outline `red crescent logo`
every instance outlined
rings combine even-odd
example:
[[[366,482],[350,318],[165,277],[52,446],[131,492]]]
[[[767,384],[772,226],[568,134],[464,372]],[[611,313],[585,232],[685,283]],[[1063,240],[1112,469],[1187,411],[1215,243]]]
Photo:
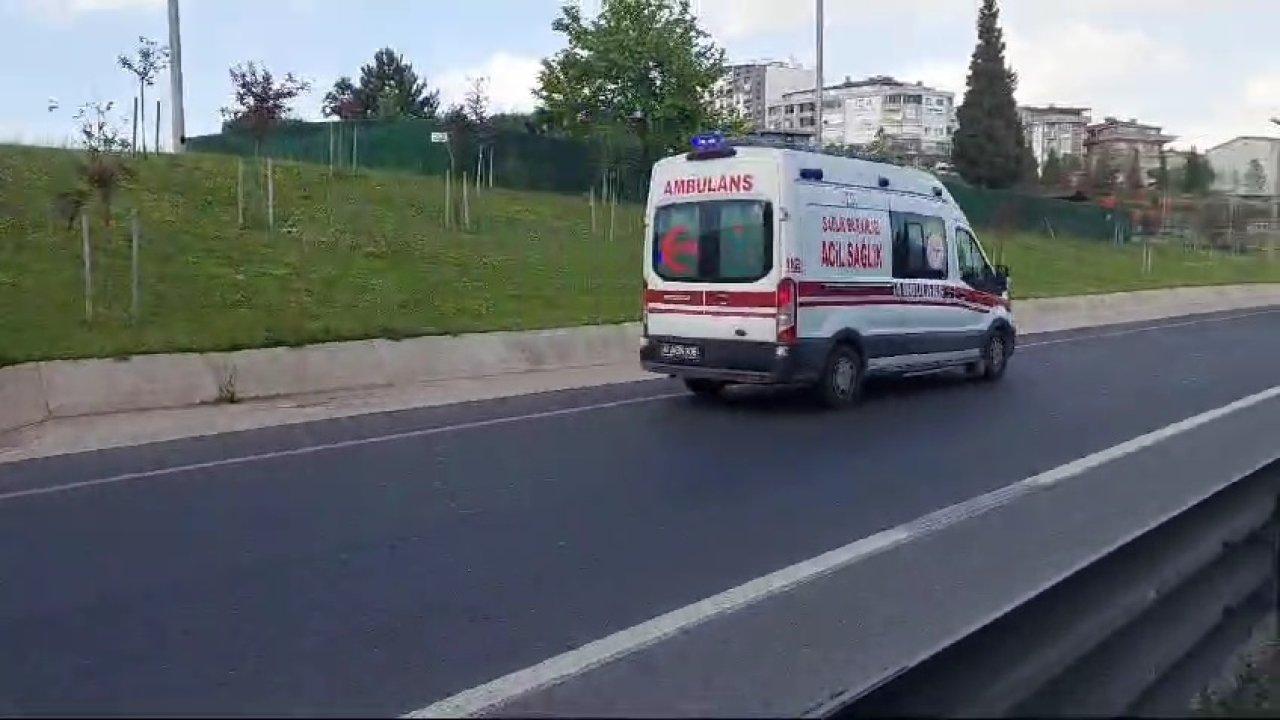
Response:
[[[688,264],[679,260],[681,256],[696,254],[697,250],[696,242],[687,239],[688,228],[684,226],[677,226],[668,231],[662,238],[660,243],[663,263],[674,272],[681,274],[688,274],[693,271]]]

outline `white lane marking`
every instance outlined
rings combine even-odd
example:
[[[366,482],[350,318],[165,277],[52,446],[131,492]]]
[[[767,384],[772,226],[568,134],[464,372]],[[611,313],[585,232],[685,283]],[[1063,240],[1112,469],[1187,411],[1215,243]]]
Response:
[[[1270,308],[1263,310],[1237,314],[1155,325],[1116,331],[1100,333],[1036,342],[1018,344],[1018,349],[1048,346],[1088,339],[1102,339],[1129,335],[1157,330],[1190,326],[1209,323],[1221,322],[1269,314],[1280,313],[1280,308]]]
[[[301,455],[316,452],[484,428],[530,420],[565,416],[597,410],[614,408],[685,396],[685,392],[662,394],[526,414],[501,417],[396,433],[385,435],[326,443],[281,450],[117,475],[109,477],[50,486],[0,493],[0,503],[18,499],[175,474],[196,470],[242,464],[271,459]]]
[[[487,420],[331,443],[306,446],[286,450],[228,458],[200,463],[188,464],[103,478],[5,493],[0,493],[0,503],[27,497],[64,492],[97,486],[114,484],[139,479],[164,476],[188,471],[248,463],[282,457],[296,456],[315,452],[486,427],[517,422],[681,397],[685,393],[666,393],[658,395],[543,412],[497,418]],[[1020,349],[1040,347],[1064,343],[1106,338],[1156,330],[1215,322],[1222,322],[1259,315],[1280,312],[1280,307],[1261,311],[1130,329],[1108,333],[1085,335],[1046,341],[1019,344]]]
[[[1240,410],[1280,397],[1280,385],[1172,424],[996,490],[937,511],[761,577],[533,665],[408,713],[405,717],[416,718],[473,716],[496,708],[520,696],[548,687],[650,646],[686,630],[844,568],[866,558],[1008,504],[1021,496],[1053,485]]]

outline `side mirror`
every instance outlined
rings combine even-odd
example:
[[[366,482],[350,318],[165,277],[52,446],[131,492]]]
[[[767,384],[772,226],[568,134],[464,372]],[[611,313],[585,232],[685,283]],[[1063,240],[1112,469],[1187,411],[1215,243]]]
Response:
[[[995,281],[999,294],[1009,293],[1011,287],[1010,270],[1007,265],[996,265],[994,270],[995,274]]]

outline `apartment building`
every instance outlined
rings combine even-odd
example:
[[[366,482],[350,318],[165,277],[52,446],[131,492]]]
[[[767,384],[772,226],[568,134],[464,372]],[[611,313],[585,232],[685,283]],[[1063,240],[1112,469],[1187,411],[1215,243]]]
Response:
[[[881,133],[894,150],[908,156],[945,158],[950,156],[952,135],[956,125],[954,93],[929,87],[918,82],[909,83],[887,76],[875,76],[862,80],[847,79],[842,83],[829,86],[824,91],[824,124],[822,135],[824,144],[870,146]],[[784,94],[780,101],[770,105],[767,114],[767,128],[775,130],[815,130],[816,98],[812,88]]]
[[[1038,164],[1042,166],[1052,150],[1060,157],[1072,156],[1083,157],[1085,152],[1085,142],[1088,127],[1091,121],[1089,108],[1073,107],[1058,107],[1052,104],[1044,107],[1024,106],[1019,108],[1019,113],[1024,129],[1025,135]]]
[[[1125,173],[1136,151],[1139,158],[1140,166],[1144,173],[1158,169],[1164,145],[1177,139],[1176,136],[1163,134],[1162,127],[1140,123],[1134,118],[1124,121],[1108,116],[1103,122],[1087,126],[1084,144],[1087,160],[1090,165],[1105,156],[1117,173]]]
[[[739,115],[749,122],[753,131],[766,129],[767,109],[771,103],[776,102],[785,94],[798,90],[815,87],[816,72],[797,65],[776,61],[764,62],[740,64],[731,66],[724,77],[713,89],[713,101],[718,110]]]

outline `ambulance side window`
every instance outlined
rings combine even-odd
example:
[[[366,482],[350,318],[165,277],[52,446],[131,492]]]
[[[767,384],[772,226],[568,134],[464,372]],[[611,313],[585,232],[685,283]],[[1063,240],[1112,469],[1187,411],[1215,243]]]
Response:
[[[904,212],[891,212],[893,231],[893,277],[901,279],[946,279],[948,274],[948,256],[944,221],[940,218]]]
[[[956,233],[957,256],[961,278],[971,285],[978,285],[991,277],[993,273],[986,261],[974,237],[966,230],[957,228]]]

